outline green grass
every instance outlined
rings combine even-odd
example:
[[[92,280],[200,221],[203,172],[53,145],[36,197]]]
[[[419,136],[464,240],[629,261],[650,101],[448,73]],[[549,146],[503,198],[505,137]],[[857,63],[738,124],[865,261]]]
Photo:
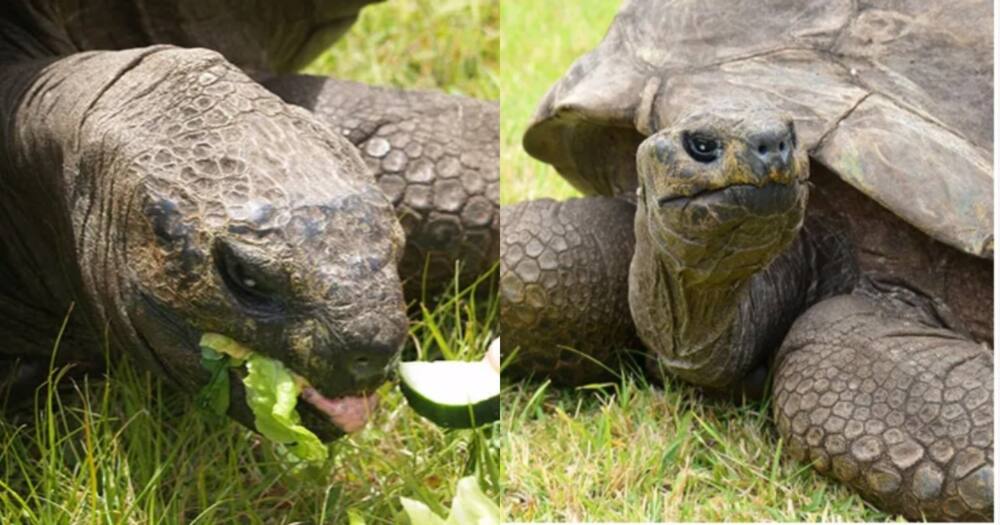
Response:
[[[175,390],[139,370],[127,358],[113,364],[106,379],[92,377],[74,382],[55,370],[50,386],[38,390],[33,410],[8,412],[0,418],[0,524],[240,524],[345,523],[396,523],[400,495],[422,501],[444,516],[459,478],[475,474],[488,495],[500,500],[499,424],[479,431],[443,431],[413,413],[392,385],[385,386],[378,414],[364,431],[331,444],[331,460],[321,468],[296,474],[279,460],[273,445],[233,422],[211,418],[196,410],[192,396]],[[356,27],[333,49],[310,66],[309,72],[374,83],[435,89],[485,98],[496,98],[499,8],[497,0],[434,2],[423,0],[395,0],[367,9]],[[498,300],[465,290],[447,294],[442,302],[413,318],[406,355],[479,358],[495,334]]]
[[[847,489],[815,473],[808,466],[780,457],[781,446],[766,405],[737,406],[731,403],[703,399],[696,389],[676,382],[653,387],[636,374],[624,373],[620,382],[565,390],[539,383],[515,383],[504,389],[502,425],[504,485],[509,513],[514,521],[867,521],[888,519]],[[504,0],[501,20],[502,202],[506,204],[542,197],[565,199],[578,194],[549,167],[529,158],[519,143],[538,101],[576,58],[599,43],[616,11],[615,1],[591,0],[569,3]]]
[[[304,72],[312,74],[331,75],[371,84],[437,90],[484,99],[497,100],[499,93],[498,55],[499,51],[499,0],[391,0],[386,4],[367,8],[351,31],[333,47],[315,60]]]
[[[500,483],[499,444],[496,425],[477,431],[444,431],[415,415],[392,384],[381,389],[382,404],[368,428],[331,445],[331,458],[325,466],[298,473],[282,462],[274,445],[233,422],[210,417],[197,409],[191,396],[168,387],[125,360],[112,366],[107,379],[85,378],[80,383],[60,378],[64,371],[56,371],[50,383],[61,388],[39,388],[34,411],[14,413],[0,419],[0,523],[50,524],[103,523],[343,523],[353,513],[369,524],[394,523],[401,495],[424,502],[445,515],[458,478],[476,474],[489,495],[499,498]],[[480,304],[470,290],[452,297],[412,323],[409,354],[442,355],[445,347],[459,359],[480,358],[493,335],[498,302],[491,298]]]
[[[537,104],[575,59],[597,45],[617,10],[616,2],[605,0],[586,0],[578,2],[533,2],[529,0],[504,0],[501,18],[502,38],[500,47],[501,53],[501,203],[506,204],[543,197],[566,198],[578,193],[550,167],[535,160],[526,154],[521,146],[521,139],[534,113]]]

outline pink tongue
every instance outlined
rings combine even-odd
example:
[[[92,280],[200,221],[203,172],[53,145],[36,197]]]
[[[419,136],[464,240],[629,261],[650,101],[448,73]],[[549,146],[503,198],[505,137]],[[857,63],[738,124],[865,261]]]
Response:
[[[303,399],[325,414],[331,422],[346,433],[354,432],[363,428],[378,404],[378,398],[376,394],[365,396],[347,396],[330,400],[311,387],[306,387],[300,394]]]

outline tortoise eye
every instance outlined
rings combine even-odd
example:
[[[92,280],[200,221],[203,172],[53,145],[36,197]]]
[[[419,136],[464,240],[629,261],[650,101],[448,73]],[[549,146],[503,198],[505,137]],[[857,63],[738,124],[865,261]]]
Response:
[[[227,290],[242,303],[256,311],[263,312],[274,312],[282,309],[285,286],[281,277],[274,274],[248,254],[242,253],[238,248],[223,241],[217,241],[214,251],[214,257],[218,271]]]
[[[709,163],[719,159],[721,152],[721,143],[714,138],[698,134],[689,134],[685,133],[683,138],[684,148],[688,155],[698,162],[703,163]]]

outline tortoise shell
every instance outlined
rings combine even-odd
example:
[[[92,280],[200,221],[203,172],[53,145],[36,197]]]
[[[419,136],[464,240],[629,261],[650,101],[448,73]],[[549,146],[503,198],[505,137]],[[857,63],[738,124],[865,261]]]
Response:
[[[810,158],[923,233],[973,256],[993,258],[992,121],[993,110],[992,5],[984,0],[964,0],[946,3],[918,0],[853,1],[849,0],[682,0],[673,2],[626,0],[601,44],[579,60],[544,98],[523,141],[528,153],[550,164],[585,195],[629,195],[636,189],[635,150],[645,137],[699,108],[734,100],[771,105],[793,116],[801,145],[809,150]]]

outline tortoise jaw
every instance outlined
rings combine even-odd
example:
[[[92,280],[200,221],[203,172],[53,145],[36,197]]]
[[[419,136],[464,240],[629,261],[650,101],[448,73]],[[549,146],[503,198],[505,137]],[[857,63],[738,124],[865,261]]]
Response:
[[[807,182],[796,181],[789,184],[772,182],[761,185],[735,184],[702,190],[690,195],[651,195],[640,201],[641,218],[644,222],[655,253],[672,272],[693,282],[730,283],[740,282],[765,267],[797,237],[804,217],[808,195]]]
[[[333,398],[327,397],[311,386],[305,386],[299,394],[295,409],[299,414],[303,426],[315,434],[324,442],[330,442],[363,429],[374,414],[379,404],[379,395],[374,392],[360,392],[341,395]],[[255,429],[255,417],[246,399],[247,393],[243,380],[247,373],[245,367],[230,368],[230,404],[227,414],[247,428]]]
[[[312,387],[305,387],[299,395],[296,409],[304,426],[319,437],[322,442],[332,442],[348,434],[358,432],[365,427],[378,408],[379,398],[376,393],[360,393],[332,398],[325,397]],[[246,400],[247,392],[242,380],[246,373],[245,368],[230,369],[230,406],[227,414],[247,428],[255,429],[255,417]]]
[[[656,201],[661,209],[666,210],[679,208],[683,210],[695,203],[706,206],[739,205],[752,215],[771,215],[782,214],[801,205],[800,194],[803,184],[796,179],[788,183],[768,182],[760,186],[748,184],[734,184],[717,188],[703,188],[689,195],[665,195],[658,197]]]
[[[141,294],[140,308],[131,315],[132,327],[138,344],[167,378],[176,385],[196,392],[205,385],[196,380],[205,371],[201,364],[200,332],[171,311],[160,305],[151,297]],[[364,427],[376,408],[378,398],[373,390],[386,381],[387,377],[377,384],[354,386],[350,391],[338,392],[328,397],[312,386],[305,386],[298,396],[301,401],[296,405],[305,426],[324,441],[332,441],[346,434],[359,431]],[[255,429],[255,418],[246,402],[246,390],[242,380],[246,375],[245,367],[230,368],[230,403],[227,414],[248,428]],[[281,362],[288,370],[293,370],[287,363]]]

